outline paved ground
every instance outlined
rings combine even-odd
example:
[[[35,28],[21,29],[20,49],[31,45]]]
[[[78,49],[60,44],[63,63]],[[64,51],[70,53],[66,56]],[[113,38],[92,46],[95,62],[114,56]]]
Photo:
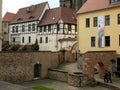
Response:
[[[31,88],[37,86],[43,86],[55,89],[56,90],[110,90],[110,89],[103,87],[99,86],[91,87],[82,87],[80,88],[69,86],[67,83],[54,80],[46,79],[42,79],[44,80],[39,80],[27,82],[22,83],[18,84],[20,85]]]
[[[1,81],[0,82],[0,90],[32,90],[30,88],[18,85],[5,82]]]
[[[31,90],[30,88],[37,86],[43,86],[55,89],[56,90],[111,90],[109,89],[101,86],[89,87],[80,87],[80,88],[69,86],[67,83],[54,80],[46,79],[42,79],[44,80],[39,80],[26,82],[20,83],[16,85],[17,84],[12,84],[0,81],[0,90]],[[60,67],[58,68],[60,68],[67,71],[71,72],[72,71],[79,71],[76,66],[77,66],[76,63],[71,64],[69,63]],[[120,87],[120,78],[113,78],[113,83],[108,83],[108,85],[113,85],[119,87]],[[99,79],[97,76],[96,80],[101,82],[104,83],[102,79]]]
[[[74,63],[64,63],[57,68],[68,72],[82,72],[80,71],[82,70],[78,69],[77,64],[77,62],[72,62]]]

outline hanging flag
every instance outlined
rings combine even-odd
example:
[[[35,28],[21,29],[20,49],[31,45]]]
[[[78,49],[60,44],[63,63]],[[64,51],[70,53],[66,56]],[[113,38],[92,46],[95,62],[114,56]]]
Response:
[[[100,47],[104,47],[104,16],[99,16],[98,19],[98,46]]]

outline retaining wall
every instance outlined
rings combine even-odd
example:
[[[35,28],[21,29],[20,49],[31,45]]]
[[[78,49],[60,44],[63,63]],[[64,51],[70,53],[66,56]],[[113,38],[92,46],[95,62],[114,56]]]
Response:
[[[40,76],[40,78],[44,78],[47,77],[47,73],[49,68],[55,68],[59,65],[61,58],[61,53],[59,52],[55,53],[51,52],[1,52],[0,55],[0,80],[11,82],[20,82],[32,80],[34,77],[34,65],[38,63],[39,64],[41,65]]]

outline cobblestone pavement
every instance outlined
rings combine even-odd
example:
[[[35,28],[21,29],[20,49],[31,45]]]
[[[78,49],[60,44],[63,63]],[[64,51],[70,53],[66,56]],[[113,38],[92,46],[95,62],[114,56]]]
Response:
[[[69,86],[67,83],[54,80],[46,79],[42,79],[44,80],[39,80],[33,81],[25,82],[18,84],[20,85],[31,88],[37,86],[43,86],[55,89],[56,90],[110,90],[110,89],[99,86],[89,87],[82,87],[80,88]]]

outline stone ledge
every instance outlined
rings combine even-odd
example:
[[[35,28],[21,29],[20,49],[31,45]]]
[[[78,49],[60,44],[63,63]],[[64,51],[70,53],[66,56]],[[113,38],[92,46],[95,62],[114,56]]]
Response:
[[[113,90],[120,90],[120,87],[117,87],[117,86],[106,83],[105,83],[98,81],[97,80],[98,84],[99,85]]]

